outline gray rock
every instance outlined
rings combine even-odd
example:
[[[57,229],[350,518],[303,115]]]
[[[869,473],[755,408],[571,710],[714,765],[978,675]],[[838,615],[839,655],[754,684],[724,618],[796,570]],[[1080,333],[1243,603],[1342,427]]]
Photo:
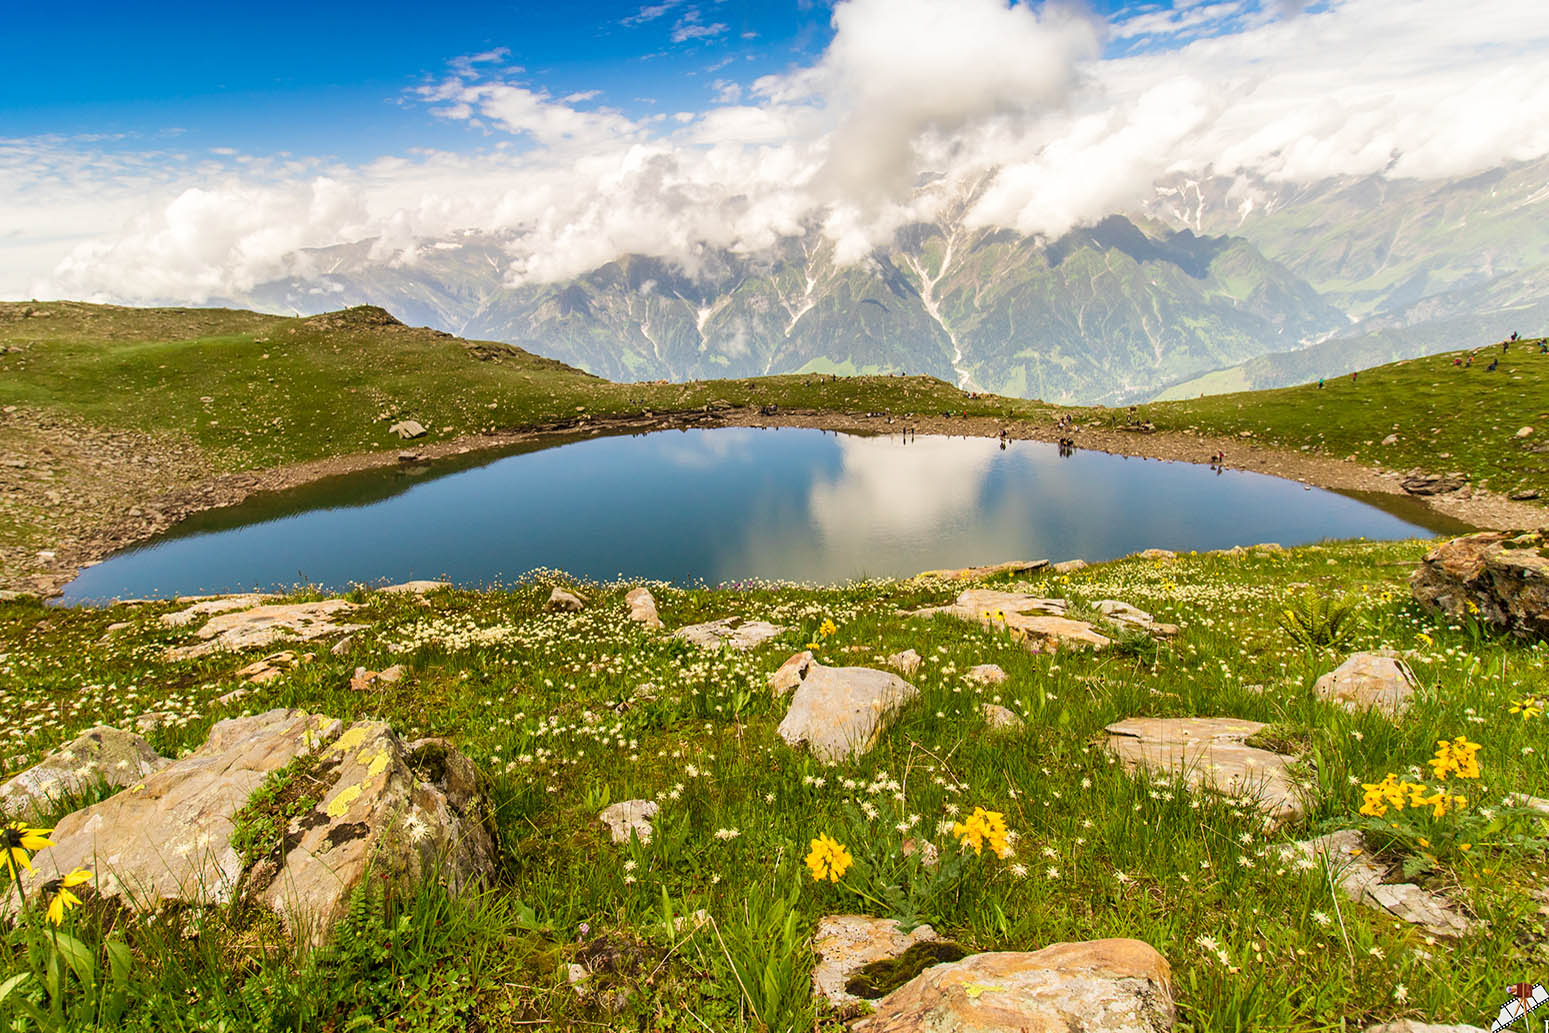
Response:
[[[1414,469],[1399,482],[1402,489],[1409,494],[1427,496],[1457,492],[1468,484],[1468,476],[1459,472],[1444,474],[1429,473]]]
[[[627,843],[633,834],[643,843],[649,842],[654,831],[650,821],[660,810],[655,802],[646,800],[631,800],[610,805],[599,814],[599,819],[609,830],[612,841],[617,844]]]
[[[812,974],[814,996],[834,1008],[859,1003],[862,999],[845,991],[847,981],[866,966],[874,962],[898,957],[915,944],[940,940],[931,925],[919,925],[908,933],[902,932],[896,920],[862,915],[829,915],[819,919],[813,942],[817,962]]]
[[[196,658],[223,650],[236,651],[267,646],[285,639],[311,640],[329,635],[364,630],[367,625],[336,623],[335,618],[355,610],[357,605],[343,599],[331,599],[316,602],[259,606],[235,612],[220,613],[210,618],[195,635],[202,641],[194,645],[174,648],[167,655],[172,660]]]
[[[1389,871],[1373,859],[1371,852],[1359,833],[1353,830],[1345,830],[1291,845],[1289,851],[1328,865],[1333,878],[1344,894],[1362,904],[1385,912],[1400,920],[1416,925],[1437,936],[1462,936],[1472,931],[1475,924],[1446,899],[1409,883],[1384,883]]]
[[[902,652],[890,655],[886,662],[890,666],[906,675],[912,675],[918,669],[922,662],[922,658],[918,652],[911,648]]]
[[[448,589],[452,587],[451,582],[436,580],[411,580],[405,582],[382,587],[376,591],[387,594],[409,594],[422,596],[432,592]]]
[[[672,636],[707,649],[727,648],[741,650],[751,649],[781,635],[787,629],[764,621],[747,621],[733,617],[681,627]]]
[[[980,664],[969,669],[964,676],[968,681],[982,685],[1004,684],[1008,677],[1002,668],[995,664]]]
[[[626,603],[629,609],[629,619],[648,628],[659,629],[664,626],[658,615],[655,601],[651,592],[646,587],[637,587],[626,594]]]
[[[983,703],[980,708],[988,727],[993,731],[1014,731],[1022,729],[1025,725],[1023,719],[1011,710],[1001,705],[990,703]]]
[[[584,598],[576,594],[555,586],[546,604],[546,608],[551,611],[578,612],[584,609],[586,602]]]
[[[411,419],[394,423],[389,428],[389,432],[395,434],[401,439],[414,439],[427,434],[426,428],[417,421]]]
[[[1180,629],[1174,624],[1157,622],[1150,613],[1119,600],[1105,599],[1097,602],[1094,607],[1111,623],[1121,628],[1137,630],[1161,637],[1169,637],[1177,634]]]
[[[812,661],[794,694],[789,710],[776,731],[791,747],[805,743],[815,757],[829,765],[867,753],[896,711],[919,694],[915,687],[892,673],[863,667],[829,668]]]
[[[1090,565],[1084,560],[1079,558],[1070,560],[1058,562],[1052,565],[1052,569],[1057,573],[1063,574],[1072,573],[1086,568]]]
[[[1154,948],[1138,940],[1111,939],[1057,944],[1032,953],[1002,952],[976,954],[957,962],[933,966],[880,1001],[874,1013],[854,1026],[855,1033],[1168,1033],[1175,1019],[1168,963]]]
[[[785,695],[799,686],[813,660],[813,654],[809,651],[802,651],[790,657],[775,671],[768,676],[767,683],[773,695],[777,697]]]
[[[925,608],[909,612],[907,616],[928,616],[944,614],[979,622],[989,627],[1006,629],[1033,650],[1054,649],[1064,645],[1104,648],[1111,640],[1097,632],[1090,623],[1065,617],[1068,604],[1064,599],[1041,598],[1023,594],[977,589],[961,592],[950,606]]]
[[[1409,579],[1412,596],[1427,610],[1439,612],[1456,621],[1475,619],[1523,638],[1549,640],[1549,535],[1542,531],[1487,531],[1456,538],[1428,552]]]
[[[1378,709],[1390,715],[1397,715],[1406,711],[1418,686],[1411,670],[1402,660],[1378,653],[1359,652],[1352,655],[1337,668],[1319,677],[1314,686],[1315,695],[1353,710]]]
[[[97,726],[88,730],[38,763],[0,785],[0,810],[15,819],[26,819],[43,813],[60,800],[80,794],[99,784],[122,788],[139,782],[172,761],[158,755],[140,735],[107,726]]]
[[[1245,745],[1245,740],[1266,727],[1263,723],[1233,718],[1133,718],[1107,725],[1107,749],[1117,756],[1127,770],[1141,770],[1185,780],[1190,786],[1249,800],[1266,813],[1281,820],[1299,816],[1305,809],[1303,793],[1288,769],[1294,758]]]

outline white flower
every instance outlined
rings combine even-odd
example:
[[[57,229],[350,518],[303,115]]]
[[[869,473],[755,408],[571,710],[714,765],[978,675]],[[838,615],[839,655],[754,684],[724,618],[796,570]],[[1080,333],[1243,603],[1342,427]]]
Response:
[[[740,830],[733,828],[718,828],[714,834],[715,838],[725,841],[737,838],[740,834]]]

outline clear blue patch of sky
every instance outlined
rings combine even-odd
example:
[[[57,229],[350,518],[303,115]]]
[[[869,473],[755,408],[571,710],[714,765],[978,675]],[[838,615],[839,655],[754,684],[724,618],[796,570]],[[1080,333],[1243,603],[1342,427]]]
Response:
[[[393,0],[320,3],[279,0],[261,5],[85,0],[76,4],[13,4],[0,37],[0,137],[124,134],[121,139],[92,146],[160,149],[175,129],[177,149],[194,155],[204,148],[228,147],[255,154],[286,152],[356,161],[418,147],[466,150],[482,146],[480,130],[437,118],[407,95],[414,86],[445,74],[451,58],[504,47],[508,63],[523,68],[514,80],[554,95],[600,90],[592,105],[615,107],[633,116],[703,109],[713,101],[715,79],[742,82],[814,61],[832,38],[828,0],[605,0],[593,3],[478,2],[439,6]],[[1137,4],[1098,0],[1091,7],[1108,17]],[[693,36],[695,27],[726,26],[712,35]],[[692,30],[676,43],[672,34],[682,25]]]

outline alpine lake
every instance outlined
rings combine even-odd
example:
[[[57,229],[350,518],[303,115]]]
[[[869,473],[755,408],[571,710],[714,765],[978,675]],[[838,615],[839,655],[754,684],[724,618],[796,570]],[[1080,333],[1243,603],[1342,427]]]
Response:
[[[576,438],[334,477],[190,517],[166,532],[87,568],[65,588],[61,603],[281,589],[308,583],[330,591],[361,585],[440,577],[468,587],[506,584],[539,567],[594,580],[636,579],[715,584],[762,580],[826,583],[1027,559],[1103,561],[1147,548],[1211,550],[1273,541],[1288,546],[1341,538],[1399,539],[1471,530],[1405,497],[1341,494],[1254,472],[1060,449],[1052,444],[967,437],[841,434],[809,429],[724,428]]]

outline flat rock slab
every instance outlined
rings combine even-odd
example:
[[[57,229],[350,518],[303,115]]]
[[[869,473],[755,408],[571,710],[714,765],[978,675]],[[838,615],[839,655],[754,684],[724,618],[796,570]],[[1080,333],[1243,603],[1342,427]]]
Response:
[[[423,595],[433,592],[451,588],[452,584],[446,581],[434,580],[412,580],[401,583],[385,586],[376,591],[387,594]]]
[[[264,684],[273,681],[302,662],[314,659],[314,654],[309,653],[299,656],[293,651],[288,650],[271,654],[249,664],[237,671],[235,677],[253,684]]]
[[[747,621],[733,617],[681,627],[672,636],[707,649],[726,648],[740,650],[752,649],[782,634],[787,629],[764,621]]]
[[[930,968],[880,1001],[874,1014],[852,1027],[859,1033],[1151,1033],[1167,1033],[1175,1019],[1168,962],[1153,948],[1138,940],[1110,939],[1086,942],[1057,944],[1032,953],[1008,952],[985,953]]]
[[[273,596],[254,594],[237,595],[211,598],[198,601],[182,610],[162,615],[159,619],[159,623],[166,627],[183,627],[217,614],[248,609],[258,606],[271,600]]]
[[[896,711],[920,694],[915,687],[891,672],[861,667],[830,668],[814,662],[809,663],[777,733],[791,747],[803,744],[823,763],[832,764],[868,753]]]
[[[1259,722],[1232,718],[1130,718],[1107,726],[1107,747],[1129,771],[1140,770],[1184,779],[1192,788],[1202,788],[1251,801],[1266,813],[1282,821],[1299,816],[1305,809],[1303,794],[1288,770],[1293,757],[1245,745],[1245,740],[1267,726]]]
[[[263,605],[212,616],[196,633],[199,643],[170,650],[167,657],[171,660],[192,659],[223,650],[237,651],[268,646],[278,641],[292,639],[307,641],[330,635],[364,630],[368,625],[336,622],[338,618],[356,609],[356,605],[342,598],[307,603]]]
[[[1344,830],[1292,845],[1288,852],[1294,852],[1329,865],[1336,882],[1345,895],[1366,906],[1383,911],[1405,922],[1421,927],[1433,935],[1451,937],[1467,935],[1475,925],[1450,902],[1411,883],[1385,883],[1389,870],[1376,861],[1359,833],[1353,830]]]
[[[242,861],[230,842],[234,817],[265,778],[301,754],[313,751],[339,733],[340,722],[297,710],[276,709],[257,715],[215,723],[206,742],[192,753],[169,764],[115,796],[62,818],[51,835],[54,845],[33,856],[34,871],[23,880],[32,900],[42,883],[84,866],[96,872],[96,892],[141,910],[168,900],[208,903],[228,903],[242,871]]]
[[[609,829],[612,842],[619,844],[627,843],[633,835],[643,843],[649,842],[654,831],[651,821],[659,811],[658,803],[646,800],[630,800],[610,805],[599,814],[599,821]]]
[[[979,622],[991,628],[1005,627],[1023,635],[1027,645],[1034,649],[1055,648],[1065,644],[1098,648],[1106,647],[1111,640],[1096,631],[1090,623],[1066,618],[1067,600],[1035,597],[1029,595],[980,589],[963,591],[949,606],[924,608],[910,612],[909,616],[927,616],[945,614]]]
[[[1008,677],[1002,668],[995,664],[981,664],[970,668],[964,676],[968,681],[982,685],[991,685],[1004,683]]]
[[[936,578],[952,580],[982,580],[998,576],[1031,573],[1049,566],[1049,561],[1045,559],[1029,561],[1009,561],[997,564],[973,567],[929,570],[915,576],[921,578]]]
[[[908,933],[902,932],[896,920],[862,915],[829,915],[819,919],[812,947],[818,958],[812,977],[815,997],[835,1008],[860,1003],[863,999],[845,991],[846,982],[864,967],[877,961],[896,958],[916,944],[940,939],[930,925],[920,925]]]
[[[38,763],[0,785],[0,811],[13,818],[24,819],[44,813],[60,800],[87,791],[100,783],[120,788],[135,784],[172,761],[157,754],[140,735],[108,726],[98,726],[88,730]]]
[[[625,600],[629,610],[629,619],[648,628],[657,629],[663,628],[663,624],[659,617],[654,597],[648,588],[638,587],[627,593]]]
[[[1418,687],[1415,677],[1406,663],[1394,657],[1372,652],[1360,652],[1352,655],[1337,668],[1319,677],[1314,686],[1314,693],[1321,698],[1357,711],[1376,709],[1391,715],[1403,714],[1409,708],[1411,699]]]
[[[1476,620],[1527,639],[1549,640],[1549,535],[1542,531],[1509,531],[1476,533],[1449,541],[1428,552],[1409,579],[1412,596],[1425,608],[1457,621]]]
[[[441,878],[454,893],[488,880],[493,875],[495,850],[489,813],[473,763],[443,740],[426,739],[407,746],[385,723],[368,721],[352,724],[319,754],[320,766],[312,775],[325,785],[316,808],[291,820],[281,867],[260,895],[297,939],[319,944],[346,910],[352,893],[366,877],[400,888],[412,887],[427,877]]]
[[[1487,1033],[1483,1028],[1470,1025],[1454,1025],[1429,1023],[1406,1019],[1367,1027],[1364,1033]]]

